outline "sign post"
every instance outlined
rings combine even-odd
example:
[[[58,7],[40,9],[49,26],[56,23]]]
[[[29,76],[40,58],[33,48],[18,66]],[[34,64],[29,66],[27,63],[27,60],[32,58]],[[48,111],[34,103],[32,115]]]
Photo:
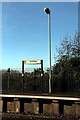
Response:
[[[23,60],[22,63],[22,76],[23,80],[22,89],[24,92],[24,81],[25,83],[24,78],[24,64],[32,65],[37,64],[41,64],[41,76],[43,79],[43,60]]]

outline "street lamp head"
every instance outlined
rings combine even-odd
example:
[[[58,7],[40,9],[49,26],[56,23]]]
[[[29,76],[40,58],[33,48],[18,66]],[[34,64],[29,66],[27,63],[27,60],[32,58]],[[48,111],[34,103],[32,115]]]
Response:
[[[48,8],[44,8],[44,11],[48,14],[50,14],[50,9]]]

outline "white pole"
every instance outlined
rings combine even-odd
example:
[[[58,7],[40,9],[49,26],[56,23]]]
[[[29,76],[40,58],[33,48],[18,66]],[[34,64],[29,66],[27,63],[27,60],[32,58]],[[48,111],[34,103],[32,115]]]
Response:
[[[50,21],[50,14],[48,14],[48,43],[49,55],[49,93],[51,93],[51,34]]]

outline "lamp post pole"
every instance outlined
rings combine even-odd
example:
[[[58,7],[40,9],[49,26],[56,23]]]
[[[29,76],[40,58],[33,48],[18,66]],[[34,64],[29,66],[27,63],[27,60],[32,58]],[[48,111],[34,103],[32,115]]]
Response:
[[[50,21],[50,9],[49,8],[45,8],[44,10],[46,13],[47,15],[48,13],[48,43],[49,55],[49,93],[51,93],[51,30],[50,26],[51,28]]]

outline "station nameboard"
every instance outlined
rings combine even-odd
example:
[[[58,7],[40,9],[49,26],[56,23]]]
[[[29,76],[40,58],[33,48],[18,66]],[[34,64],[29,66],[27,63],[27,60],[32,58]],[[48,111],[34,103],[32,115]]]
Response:
[[[24,60],[24,64],[41,64],[41,60]]]

